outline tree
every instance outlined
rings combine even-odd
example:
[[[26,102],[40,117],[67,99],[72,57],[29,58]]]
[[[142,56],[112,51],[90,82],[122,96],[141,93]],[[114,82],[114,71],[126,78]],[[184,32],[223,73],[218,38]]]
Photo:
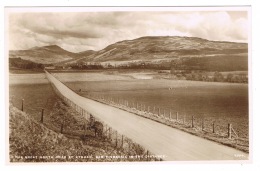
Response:
[[[232,82],[233,74],[229,73],[226,78],[227,83],[228,82]]]
[[[214,82],[223,82],[224,81],[224,77],[223,76],[220,72],[216,71],[214,74]]]

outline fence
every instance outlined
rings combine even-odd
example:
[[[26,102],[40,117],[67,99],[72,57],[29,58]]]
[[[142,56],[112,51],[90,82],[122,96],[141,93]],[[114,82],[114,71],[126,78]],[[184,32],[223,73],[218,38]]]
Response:
[[[207,122],[207,118],[202,119],[195,117],[189,117],[172,110],[167,110],[157,107],[144,105],[143,103],[135,102],[128,101],[123,99],[113,98],[106,96],[93,96],[89,96],[91,99],[117,107],[147,118],[149,118],[172,126],[172,125],[176,126],[180,125],[191,130],[197,129],[198,130],[203,129],[204,131],[208,129],[214,134],[220,134],[220,129],[217,123]],[[147,153],[152,156],[150,152],[144,149],[144,148],[133,142],[123,135],[120,134],[109,125],[101,121],[103,125],[103,137],[110,141],[117,149],[122,149],[130,154],[134,154],[147,155]],[[89,121],[92,113],[87,112],[77,105],[71,100],[64,96],[60,92],[56,87],[52,84],[56,93],[70,106],[77,111]],[[236,136],[231,124],[228,129],[224,126],[223,128],[225,137],[230,137],[227,135],[231,135],[231,139]],[[41,109],[41,115],[44,121],[44,110]],[[226,133],[230,129],[231,134]],[[26,104],[26,100],[21,102]],[[136,149],[135,151],[129,149]],[[97,117],[96,120],[100,120]],[[61,127],[61,132],[63,131]]]
[[[89,128],[93,125],[93,123],[97,121],[98,122],[102,124],[102,129],[101,129],[97,131],[101,131],[101,138],[111,142],[111,144],[116,148],[114,149],[119,149],[124,152],[127,153],[129,159],[138,160],[156,161],[160,161],[163,160],[159,157],[157,157],[140,145],[130,139],[124,135],[120,134],[117,130],[113,129],[112,126],[111,126],[107,124],[103,121],[98,118],[94,117],[93,115],[76,104],[71,100],[63,95],[56,87],[52,82],[51,80],[50,82],[55,92],[66,104],[72,108],[82,116],[86,119],[86,124],[84,128],[84,129]],[[43,122],[44,109],[42,109],[41,118],[41,122]],[[61,126],[60,132],[63,133],[63,123]],[[49,76],[48,73],[46,73],[47,77]]]
[[[235,144],[238,145],[238,140],[248,145],[248,138],[243,138],[239,137],[237,133],[234,129],[231,123],[222,124],[224,123],[217,123],[214,119],[195,116],[194,115],[188,116],[184,114],[180,114],[179,112],[168,109],[168,110],[153,106],[148,106],[144,104],[134,101],[129,101],[124,99],[114,98],[108,96],[102,95],[84,94],[84,96],[88,98],[102,103],[107,104],[143,117],[148,118],[167,125],[195,134],[203,134],[208,133],[206,138],[213,139],[210,137],[217,137],[221,139],[226,138],[230,140],[235,140]]]

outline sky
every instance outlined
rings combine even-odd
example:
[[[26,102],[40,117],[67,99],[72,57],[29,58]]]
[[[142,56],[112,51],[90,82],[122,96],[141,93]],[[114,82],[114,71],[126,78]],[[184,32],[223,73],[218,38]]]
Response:
[[[248,19],[248,15],[246,11],[113,11],[99,12],[58,12],[54,13],[48,12],[37,12],[23,13],[14,12],[8,14],[9,50],[16,50],[27,49],[38,46],[57,45],[68,51],[75,52],[79,52],[89,50],[100,50],[113,43],[124,40],[130,40],[145,36],[181,36],[198,37],[210,40],[240,42],[248,42],[248,27],[249,23]]]

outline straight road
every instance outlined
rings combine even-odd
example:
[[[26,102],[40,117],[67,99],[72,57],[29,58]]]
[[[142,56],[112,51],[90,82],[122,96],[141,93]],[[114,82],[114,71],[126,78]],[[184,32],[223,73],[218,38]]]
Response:
[[[142,117],[136,115],[120,109],[104,104],[79,96],[51,75],[46,73],[49,79],[64,96],[82,108],[89,112],[94,116],[122,134],[133,140],[135,142],[141,145],[151,152],[156,155],[164,155],[163,160],[174,161],[185,161],[208,160],[248,160],[248,154],[230,147],[225,146],[190,134]]]

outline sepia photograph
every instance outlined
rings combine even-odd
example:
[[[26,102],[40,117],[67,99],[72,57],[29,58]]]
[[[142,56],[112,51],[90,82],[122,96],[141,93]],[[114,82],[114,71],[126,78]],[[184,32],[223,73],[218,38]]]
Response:
[[[41,7],[21,8],[9,7],[4,10],[7,25],[6,38],[8,92],[7,128],[8,132],[8,160],[10,164],[21,163],[105,162],[189,162],[206,161],[248,163],[252,151],[250,131],[251,127],[250,92],[251,65],[250,46],[250,7],[113,7],[77,7],[61,8]]]

